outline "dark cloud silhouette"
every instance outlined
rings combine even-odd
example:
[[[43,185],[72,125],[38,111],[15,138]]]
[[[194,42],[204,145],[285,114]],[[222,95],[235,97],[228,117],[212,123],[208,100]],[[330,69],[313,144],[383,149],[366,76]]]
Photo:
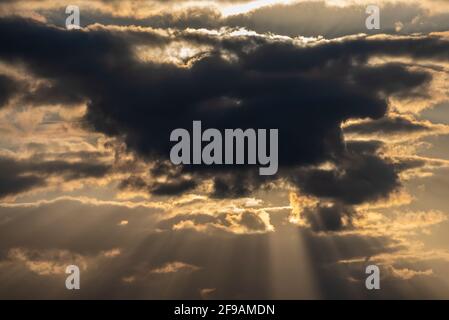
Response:
[[[4,177],[0,183],[0,198],[5,196],[12,195],[31,190],[33,188],[46,185],[46,181],[48,177],[55,176],[61,177],[64,181],[68,181],[91,177],[96,178],[100,178],[109,173],[111,168],[109,165],[100,163],[79,161],[75,162],[68,162],[60,160],[48,161],[38,161],[38,159],[32,159],[21,160],[4,157],[0,157],[0,174]]]
[[[23,171],[21,167],[18,163],[13,160],[5,158],[0,158],[0,172],[2,176],[0,183],[0,197],[11,195],[27,191],[35,187],[40,186],[44,184],[44,179],[34,175],[23,176]]]
[[[348,206],[344,206],[340,204],[334,204],[330,206],[318,206],[312,210],[306,209],[303,215],[310,225],[311,229],[314,231],[339,231],[343,229],[351,227],[351,219],[355,214],[355,210]],[[343,218],[348,218],[347,225],[344,224]]]
[[[118,187],[123,190],[143,190],[152,193],[156,195],[160,195],[173,196],[182,194],[188,191],[192,191],[196,187],[198,183],[195,179],[188,179],[178,175],[174,177],[170,177],[169,181],[160,182],[154,181],[150,182],[146,181],[138,176],[132,175],[127,178],[121,181]]]
[[[213,192],[211,193],[211,197],[220,199],[221,198],[237,198],[251,195],[255,191],[261,188],[263,188],[265,183],[271,181],[273,178],[259,176],[255,170],[250,170],[252,171],[241,172],[230,174],[224,174],[214,178],[213,181]]]
[[[16,93],[20,90],[20,84],[15,80],[9,77],[0,74],[0,108],[6,105],[10,98]]]
[[[446,59],[449,51],[449,41],[438,37],[382,38],[371,39],[357,38],[303,47],[284,40],[274,41],[258,36],[224,37],[178,31],[177,39],[190,42],[194,45],[206,44],[216,48],[192,63],[191,68],[181,68],[174,65],[140,61],[135,57],[134,48],[136,44],[162,48],[172,40],[158,33],[100,28],[83,31],[68,32],[33,21],[19,18],[1,18],[0,23],[0,41],[9,45],[0,47],[0,59],[13,63],[22,62],[36,77],[42,77],[58,84],[54,89],[62,88],[61,96],[85,97],[89,101],[85,124],[92,129],[124,139],[128,148],[144,158],[153,161],[167,161],[171,144],[168,138],[172,129],[179,128],[190,128],[193,120],[201,120],[204,128],[279,128],[279,175],[291,176],[290,168],[318,163],[324,161],[339,162],[346,151],[340,127],[341,122],[353,118],[381,118],[388,109],[384,94],[406,95],[429,82],[431,76],[422,72],[414,72],[399,64],[368,66],[368,58],[377,55],[409,56]],[[361,169],[353,174],[362,175],[363,170],[379,171],[383,179],[372,176],[370,181],[344,191],[339,187],[356,182],[349,175],[339,178],[328,172],[312,171],[300,179],[312,176],[328,181],[327,191],[303,182],[306,190],[327,197],[342,197],[345,202],[354,203],[386,195],[399,183],[386,162],[373,156],[360,159],[346,158],[345,162],[355,161],[354,165],[343,165]],[[261,187],[265,181],[255,175],[255,168],[244,166],[200,167],[184,166],[179,175],[187,173],[194,176],[194,180],[173,181],[166,184],[150,186],[150,192],[172,195],[191,190],[202,178],[214,178],[213,197],[235,197],[247,194]],[[227,51],[236,56],[237,60],[225,58]],[[53,103],[58,94],[52,94],[50,99]]]
[[[32,161],[23,164],[23,168],[25,172],[35,172],[39,174],[50,175],[54,175],[54,174],[62,176],[66,181],[89,177],[93,177],[98,178],[105,176],[110,170],[110,166],[105,164],[100,163],[77,162],[68,162],[57,160],[55,161],[46,161],[41,163]]]
[[[421,86],[424,84],[429,83],[432,78],[431,75],[426,72],[418,71],[411,71],[407,69],[402,65],[398,63],[386,63],[376,68],[364,67],[359,67],[354,73],[352,80],[374,90],[378,90],[385,95],[397,95],[401,97],[426,96],[426,90]],[[390,80],[394,78],[394,82]],[[420,89],[415,92],[418,87]]]
[[[398,176],[398,172],[394,164],[373,155],[361,154],[363,155],[351,154],[348,159],[342,160],[340,166],[331,170],[318,169],[302,170],[292,177],[293,181],[304,192],[318,197],[327,198],[339,201],[349,205],[358,204],[368,201],[374,201],[386,197],[400,185]]]
[[[410,119],[403,117],[397,116],[392,117],[386,117],[366,122],[352,124],[343,130],[347,133],[372,134],[373,133],[385,134],[406,133],[429,131],[432,130],[432,127],[425,123],[414,121]]]
[[[25,103],[29,103],[33,105],[38,106],[43,104],[48,105],[57,104],[61,104],[67,107],[73,105],[80,104],[85,102],[85,98],[80,94],[78,92],[74,91],[68,87],[68,83],[64,82],[59,82],[51,84],[40,84],[35,88],[26,90],[29,91],[23,96],[22,101]]]
[[[150,192],[151,192],[156,195],[176,195],[184,193],[187,191],[191,190],[196,187],[197,183],[193,180],[181,180],[176,182],[166,183],[156,184],[151,187]]]
[[[353,153],[358,154],[366,154],[371,155],[376,153],[384,144],[383,142],[375,140],[350,140],[346,141],[346,146],[347,150]]]

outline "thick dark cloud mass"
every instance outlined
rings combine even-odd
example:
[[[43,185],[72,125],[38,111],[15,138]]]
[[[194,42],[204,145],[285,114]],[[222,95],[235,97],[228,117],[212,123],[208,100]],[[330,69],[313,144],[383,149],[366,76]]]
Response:
[[[383,143],[374,141],[347,141],[346,151],[343,157],[336,162],[336,166],[330,169],[310,168],[304,168],[291,173],[288,179],[304,193],[330,202],[324,205],[320,204],[305,209],[303,215],[313,231],[339,231],[352,228],[352,219],[358,215],[353,207],[355,205],[387,198],[390,193],[397,189],[400,185],[399,173],[410,168],[423,166],[426,162],[420,161],[405,161],[397,163],[391,162],[387,159],[383,159],[376,155],[377,150],[381,147]]]
[[[293,177],[295,183],[299,185],[304,192],[315,196],[337,200],[340,200],[347,204],[359,204],[368,201],[372,201],[384,198],[400,184],[396,169],[394,165],[373,155],[364,155],[350,154],[348,158],[341,161],[341,166],[333,170],[313,169],[315,170],[304,170]]]
[[[373,90],[378,90],[387,95],[392,95],[396,94],[400,96],[409,97],[416,95],[417,96],[424,96],[426,91],[421,86],[422,84],[429,83],[432,77],[426,72],[412,71],[406,69],[403,65],[396,63],[388,63],[371,69],[370,67],[365,68],[361,67],[354,73],[353,80],[365,86],[369,87]],[[421,88],[418,92],[414,92],[417,88]]]
[[[438,37],[351,39],[303,47],[284,40],[272,40],[259,36],[223,37],[197,33],[179,32],[177,39],[197,45],[208,45],[215,48],[192,62],[188,69],[172,65],[138,60],[134,51],[136,45],[146,45],[150,48],[162,48],[172,40],[157,33],[96,28],[88,31],[68,32],[36,22],[19,18],[2,18],[0,22],[0,42],[9,44],[0,48],[0,59],[14,63],[24,63],[34,75],[57,83],[49,99],[54,102],[57,97],[84,97],[89,101],[85,124],[95,130],[124,139],[129,149],[147,159],[167,161],[171,144],[169,140],[170,132],[176,128],[191,128],[193,120],[201,120],[204,128],[279,128],[279,154],[280,174],[274,178],[291,175],[290,168],[330,161],[338,163],[343,160],[348,173],[336,176],[333,172],[310,171],[296,181],[305,191],[324,197],[340,198],[347,203],[357,203],[387,195],[398,183],[394,173],[384,161],[374,156],[361,158],[344,156],[345,150],[340,124],[351,118],[381,118],[387,110],[386,95],[406,95],[430,81],[430,76],[422,72],[413,72],[399,64],[368,66],[367,61],[371,56],[384,55],[427,57],[446,60],[449,49],[449,42]],[[184,167],[183,171],[193,173],[193,179],[146,187],[154,193],[174,195],[190,190],[203,178],[214,178],[215,197],[233,197],[246,195],[260,187],[264,183],[251,167],[240,166],[224,167]],[[40,94],[37,102],[41,103],[46,94]],[[316,179],[328,183],[312,183]],[[377,173],[372,176],[364,170]],[[232,54],[237,59],[225,57]],[[378,179],[377,171],[384,178]]]
[[[55,83],[45,84],[40,84],[36,89],[30,90],[23,98],[24,103],[30,103],[34,105],[49,104],[47,105],[56,104],[63,104],[64,106],[68,106],[84,102],[85,98],[81,94],[77,92],[72,90],[69,86],[71,84],[64,82],[59,82]]]
[[[21,175],[23,171],[18,163],[10,159],[4,158],[0,158],[0,171],[2,178],[0,181],[0,197],[11,195],[22,192],[27,191],[37,186],[44,185],[44,180],[37,176],[25,176]]]
[[[99,178],[105,176],[110,170],[109,166],[101,163],[77,161],[78,162],[67,162],[59,160],[51,161],[38,161],[38,159],[18,160],[4,157],[0,157],[0,173],[2,177],[0,184],[0,198],[5,196],[12,195],[22,192],[28,191],[35,187],[44,186],[48,177],[55,176],[60,176],[66,181],[92,177]]]

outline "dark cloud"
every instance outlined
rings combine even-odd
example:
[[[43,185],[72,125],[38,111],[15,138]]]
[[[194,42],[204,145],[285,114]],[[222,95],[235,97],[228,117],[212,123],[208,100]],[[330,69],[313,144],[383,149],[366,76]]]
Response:
[[[420,71],[412,71],[408,70],[402,65],[398,63],[388,63],[375,68],[365,67],[361,67],[356,70],[353,75],[353,81],[375,90],[377,90],[386,95],[394,95],[396,94],[401,97],[426,96],[426,90],[421,86],[430,82],[432,78],[429,73]]]
[[[353,118],[381,118],[387,110],[386,94],[405,95],[428,83],[430,76],[421,72],[414,72],[401,65],[367,66],[368,58],[377,55],[409,56],[446,59],[449,51],[449,42],[439,37],[351,39],[305,47],[298,46],[289,41],[273,41],[260,37],[247,36],[228,38],[198,33],[178,32],[177,39],[190,42],[194,45],[207,44],[216,48],[193,63],[190,68],[181,68],[171,64],[145,63],[137,60],[134,51],[135,44],[145,44],[151,47],[164,47],[170,40],[157,33],[132,30],[121,31],[96,28],[92,30],[69,32],[29,20],[17,18],[2,18],[0,22],[0,41],[9,45],[0,47],[0,58],[11,63],[24,63],[32,73],[58,84],[57,88],[68,88],[78,97],[85,97],[89,101],[85,125],[95,130],[124,139],[128,148],[145,158],[154,161],[167,161],[171,144],[169,140],[170,132],[176,128],[191,128],[192,120],[201,120],[204,128],[279,128],[279,151],[280,175],[291,176],[290,168],[328,161],[338,162],[346,151],[340,127],[341,122]],[[310,182],[302,183],[308,191],[324,196],[342,197],[345,202],[354,203],[386,195],[398,182],[388,163],[373,157],[358,159],[346,158],[345,163],[355,160],[355,164],[344,164],[352,174],[363,176],[362,170],[371,169],[383,176],[383,180],[373,175],[344,191],[339,188],[357,181],[347,174],[340,178],[329,172],[313,171],[302,177],[309,181],[311,176],[328,181],[329,185],[323,191]],[[246,166],[196,167],[185,166],[180,174],[194,175],[194,180],[186,180],[151,186],[150,190],[160,194],[175,194],[192,189],[200,179],[214,178],[213,196],[221,197],[245,195],[261,187],[264,181],[255,176],[255,168]],[[236,61],[222,57],[227,51],[238,57]],[[231,105],[233,101],[239,101],[238,107]],[[217,113],[217,100],[221,105]],[[348,167],[360,168],[357,172]]]
[[[44,179],[37,176],[29,175],[22,175],[23,171],[21,167],[18,163],[11,159],[4,158],[0,158],[0,173],[2,177],[0,181],[0,197],[11,195],[27,191],[35,187],[40,186],[44,184]]]
[[[332,170],[318,169],[302,170],[292,177],[293,181],[305,193],[319,197],[342,201],[346,204],[354,205],[369,201],[374,201],[386,197],[400,185],[397,169],[394,164],[389,162],[374,155],[362,154],[364,155],[351,154],[348,159],[342,160],[340,166]]]
[[[371,134],[375,133],[380,134],[387,134],[408,133],[428,131],[432,130],[431,126],[425,123],[414,121],[410,119],[403,117],[397,116],[392,117],[386,117],[366,122],[352,124],[343,129],[345,133]]]
[[[247,171],[245,172],[239,172],[232,174],[224,174],[217,177],[213,178],[213,192],[211,193],[211,197],[220,199],[223,198],[236,198],[248,196],[258,189],[267,187],[265,184],[273,179],[259,176],[257,171]]]
[[[304,217],[308,222],[313,231],[339,231],[351,227],[351,219],[355,214],[355,210],[349,206],[345,206],[338,204],[334,204],[330,206],[318,206],[313,209],[306,209],[304,213],[303,212]],[[344,218],[348,219],[345,223]]]
[[[357,154],[366,154],[371,155],[376,153],[384,144],[383,142],[375,140],[349,140],[347,141],[346,142],[346,147],[348,151]]]
[[[178,195],[186,192],[196,187],[197,183],[193,180],[180,180],[180,181],[165,183],[158,183],[152,186],[150,190],[153,194],[158,195]]]
[[[248,228],[249,230],[260,231],[265,231],[266,229],[266,225],[262,219],[257,215],[254,213],[250,211],[246,211],[241,214],[241,216],[240,223],[244,226]]]
[[[20,90],[20,87],[19,83],[15,80],[9,77],[0,74],[0,108],[6,105],[10,99],[16,93]]]
[[[117,77],[125,75],[130,85],[122,84],[115,91],[114,77],[106,79],[103,73],[112,72],[110,66],[90,64],[91,71],[102,77],[96,81],[96,86],[101,85],[105,91],[101,97],[98,91],[91,93],[93,97],[87,119],[97,129],[110,134],[125,134],[128,146],[142,154],[151,156],[156,154],[165,158],[168,154],[168,139],[170,128],[181,127],[189,127],[192,119],[200,119],[218,128],[234,127],[281,128],[280,155],[281,165],[299,165],[332,159],[334,152],[340,153],[343,148],[338,126],[340,122],[351,117],[377,117],[383,114],[386,104],[376,97],[376,92],[371,93],[357,85],[352,88],[343,86],[329,75],[317,80],[300,73],[328,60],[334,61],[337,57],[328,55],[326,45],[317,52],[313,48],[308,59],[308,50],[297,48],[288,43],[263,44],[251,55],[242,55],[240,64],[232,64],[214,55],[195,64],[191,70],[184,71],[170,66],[159,66],[167,72],[153,72],[157,78],[152,79],[135,70],[128,76],[128,68],[118,69]],[[117,59],[117,69],[123,64],[139,64],[130,58],[130,53],[122,38],[109,36],[105,32],[91,33],[101,39],[95,43],[106,43],[110,46],[107,54]],[[232,96],[243,101],[242,109],[231,109],[217,119],[212,106],[208,109],[198,109],[197,105],[213,96]],[[246,185],[226,182],[224,176],[215,179],[215,196],[226,195],[237,196],[247,194],[255,188],[253,182]],[[69,33],[41,26],[24,29],[47,31],[61,42],[73,36],[81,41],[87,41],[84,34]],[[194,185],[190,182],[154,188],[157,193],[172,193]],[[77,70],[68,70],[67,77],[74,77],[71,81],[83,86],[91,81],[82,77]],[[274,71],[284,71],[287,65],[297,70],[297,76],[287,73],[283,76],[273,75]],[[100,55],[93,61],[99,61],[106,48],[98,50],[90,50],[85,54]],[[375,76],[384,71],[390,76],[398,75],[400,79],[404,77],[395,66],[395,73],[382,69]],[[404,89],[420,85],[428,78],[420,77],[421,81],[410,82]],[[58,67],[46,58],[49,72]],[[141,65],[142,71],[149,69],[148,74],[157,66]],[[145,83],[156,83],[156,87],[145,91]],[[264,63],[268,57],[276,57],[276,63]],[[252,69],[259,72],[257,78],[251,76]],[[158,120],[149,126],[146,122],[153,118]],[[84,51],[86,44],[81,43],[77,48]],[[173,90],[177,93],[176,99],[169,93]],[[177,110],[175,118],[168,110]],[[347,66],[349,61],[341,61],[342,66]],[[282,105],[283,112],[277,110],[277,105]],[[166,94],[162,88],[171,88]],[[230,44],[238,49],[239,43]],[[293,59],[301,61],[299,66]],[[340,55],[337,45],[335,52]],[[147,92],[143,96],[137,92]],[[324,69],[322,73],[331,73]],[[31,54],[30,59],[37,58]],[[229,48],[229,43],[223,43]],[[116,95],[110,92],[121,93]]]
[[[68,162],[57,160],[53,161],[48,161],[39,163],[34,161],[24,164],[24,172],[34,172],[39,174],[50,175],[60,175],[67,181],[90,177],[99,178],[104,176],[110,171],[110,166],[105,164],[99,163],[77,162]]]
[[[133,175],[132,175],[127,178],[121,181],[119,187],[120,189],[125,190],[127,189],[134,190],[144,189],[148,187],[148,185],[145,180],[140,177]]]
[[[403,159],[399,162],[395,163],[395,166],[396,170],[400,171],[404,171],[417,168],[423,167],[425,166],[427,162],[425,159],[413,158],[407,158]]]
[[[153,194],[157,195],[174,196],[182,194],[188,191],[192,191],[197,185],[197,180],[190,178],[191,179],[184,178],[180,176],[176,176],[176,178],[172,178],[167,181],[161,182],[154,181],[150,182],[146,181],[142,178],[138,176],[132,175],[125,179],[120,182],[119,188],[123,190],[141,190],[153,193]]]
[[[48,105],[57,104],[61,104],[65,106],[80,104],[85,102],[85,98],[79,93],[75,91],[70,88],[70,84],[66,82],[59,82],[55,84],[39,84],[36,88],[30,89],[24,96],[22,100],[25,103],[30,103],[33,105],[38,106],[43,104]]]
[[[33,161],[41,162],[50,158],[53,158],[67,160],[80,160],[92,162],[100,162],[106,159],[112,155],[108,152],[96,151],[74,151],[52,152],[47,151],[48,145],[43,143],[28,143],[26,145],[27,149],[33,152]]]
[[[36,161],[37,159],[16,160],[12,158],[0,157],[0,174],[4,177],[0,183],[0,197],[12,195],[31,190],[33,188],[46,185],[47,178],[54,176],[58,176],[67,181],[85,178],[99,178],[105,176],[111,169],[109,165],[100,163],[79,161],[75,162],[68,162],[60,160],[48,161]]]

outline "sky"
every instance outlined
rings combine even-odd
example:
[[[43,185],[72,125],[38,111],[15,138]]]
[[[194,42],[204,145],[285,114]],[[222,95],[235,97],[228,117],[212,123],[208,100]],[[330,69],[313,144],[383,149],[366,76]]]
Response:
[[[449,0],[321,1],[261,1],[95,0],[84,1],[10,0],[0,1],[0,299],[449,299],[449,148]],[[174,165],[170,160],[170,133],[177,128],[191,129],[194,120],[200,120],[204,128],[279,129],[279,168],[275,175],[263,176],[256,165]],[[80,290],[67,290],[65,283],[68,265],[78,265],[81,275]],[[368,30],[365,23],[369,3],[380,7],[380,29]],[[81,29],[66,29],[67,5],[79,6]],[[365,284],[369,264],[380,269],[380,290],[367,290]]]

